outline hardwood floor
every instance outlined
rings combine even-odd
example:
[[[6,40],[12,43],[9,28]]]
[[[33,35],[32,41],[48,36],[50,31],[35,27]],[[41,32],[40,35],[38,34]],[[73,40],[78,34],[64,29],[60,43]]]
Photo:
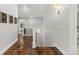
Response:
[[[23,46],[20,45],[19,41],[15,43],[12,47],[5,52],[4,55],[62,55],[62,53],[60,53],[54,46],[53,48],[49,47],[42,47],[32,48],[32,37],[23,37]],[[57,52],[56,53],[56,51],[57,51]]]

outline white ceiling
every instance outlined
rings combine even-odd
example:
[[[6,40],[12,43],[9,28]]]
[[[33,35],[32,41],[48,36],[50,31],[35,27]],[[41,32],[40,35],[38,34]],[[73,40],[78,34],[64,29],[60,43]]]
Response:
[[[46,4],[26,4],[26,5],[28,9],[29,10],[25,10],[24,8],[25,4],[19,4],[18,7],[18,12],[19,18],[24,18],[32,16],[35,17],[43,17],[43,15],[44,15],[46,10],[47,10],[48,5]]]

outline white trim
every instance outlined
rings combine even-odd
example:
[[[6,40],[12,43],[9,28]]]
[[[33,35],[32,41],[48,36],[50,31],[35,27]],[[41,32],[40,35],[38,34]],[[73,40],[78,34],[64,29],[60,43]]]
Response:
[[[50,45],[46,45],[42,44],[44,45],[36,45],[36,47],[55,47],[54,43],[52,46],[52,44]]]
[[[68,53],[57,44],[55,42],[53,46],[57,48],[63,55],[68,55]]]
[[[36,41],[35,43],[36,37],[36,33],[34,27],[32,31],[33,31],[33,35],[32,33],[33,37],[32,48],[36,48]]]
[[[54,45],[46,45],[48,46],[40,45],[36,45],[36,47],[56,47],[63,55],[67,55],[69,54],[56,43],[52,44]]]
[[[69,29],[69,54],[73,54],[71,55],[77,54],[77,5],[73,4],[74,5],[70,5],[69,12],[70,13],[69,18],[69,24],[70,22]]]
[[[36,45],[36,47],[46,47],[43,45]]]
[[[17,42],[17,39],[13,41],[8,44],[5,48],[0,51],[0,55],[4,54],[11,46]]]

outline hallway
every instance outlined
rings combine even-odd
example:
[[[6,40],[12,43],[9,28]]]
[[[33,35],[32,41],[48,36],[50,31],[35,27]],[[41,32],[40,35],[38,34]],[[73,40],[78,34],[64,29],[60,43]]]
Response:
[[[69,5],[67,4],[11,4],[13,5],[5,4],[1,4],[0,7],[0,12],[1,10],[0,15],[1,15],[0,18],[1,19],[0,22],[0,54],[3,55],[3,54],[6,55],[59,55],[61,54],[66,55],[70,55],[77,54],[78,50],[77,52],[77,41],[76,37],[77,39],[76,33],[77,31],[76,30],[77,12],[78,11],[77,6],[76,4]],[[21,36],[17,35],[20,34]],[[17,37],[19,36],[20,38]]]

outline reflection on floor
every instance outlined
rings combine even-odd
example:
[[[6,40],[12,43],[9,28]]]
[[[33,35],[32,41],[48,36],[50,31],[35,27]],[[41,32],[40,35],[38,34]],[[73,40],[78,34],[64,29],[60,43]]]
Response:
[[[54,46],[53,48],[49,47],[50,48],[46,47],[42,47],[36,48],[32,48],[32,37],[24,37],[23,42],[24,42],[24,46],[23,44],[22,49],[18,42],[12,46],[9,50],[4,53],[4,55],[58,55],[58,54],[62,55],[62,53],[60,53]]]

